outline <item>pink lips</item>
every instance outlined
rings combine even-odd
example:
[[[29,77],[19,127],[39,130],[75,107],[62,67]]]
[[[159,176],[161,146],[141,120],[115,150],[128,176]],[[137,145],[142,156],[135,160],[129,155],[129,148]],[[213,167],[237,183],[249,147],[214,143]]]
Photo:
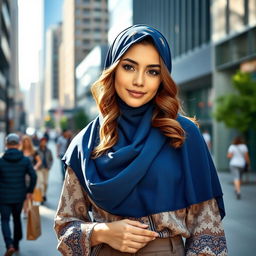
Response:
[[[146,93],[138,91],[130,90],[127,89],[128,92],[130,96],[131,96],[135,98],[139,98],[143,97]]]

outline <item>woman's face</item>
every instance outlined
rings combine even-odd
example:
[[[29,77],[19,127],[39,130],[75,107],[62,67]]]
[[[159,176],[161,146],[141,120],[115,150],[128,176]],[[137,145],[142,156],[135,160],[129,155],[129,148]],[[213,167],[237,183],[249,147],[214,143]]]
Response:
[[[28,139],[24,139],[23,141],[23,145],[26,147],[27,147],[31,144],[30,143]]]
[[[161,82],[160,67],[160,57],[158,51],[150,44],[135,44],[123,55],[117,67],[115,74],[115,89],[119,97],[128,105],[132,107],[139,107],[145,104],[151,100],[156,94]]]

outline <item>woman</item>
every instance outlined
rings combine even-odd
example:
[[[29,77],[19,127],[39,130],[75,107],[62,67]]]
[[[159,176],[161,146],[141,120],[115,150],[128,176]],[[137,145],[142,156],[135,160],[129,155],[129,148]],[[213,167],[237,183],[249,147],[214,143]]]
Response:
[[[32,140],[29,136],[25,135],[24,135],[21,140],[21,146],[20,150],[22,151],[24,155],[30,159],[34,169],[36,171],[37,177],[37,182],[35,190],[36,189],[42,189],[42,174],[39,168],[41,168],[40,167],[42,163],[41,159],[38,153],[34,148]],[[26,217],[27,213],[27,206],[28,202],[29,201],[25,200],[23,208],[24,213],[24,217]],[[34,193],[33,196],[34,201],[40,200],[38,201],[41,202],[40,198],[36,200],[35,195]]]
[[[136,25],[126,29],[119,34],[109,49],[103,73],[93,86],[92,92],[101,114],[73,139],[63,159],[67,167],[67,172],[55,221],[55,229],[59,240],[58,249],[65,255],[185,255],[228,255],[221,219],[225,214],[220,184],[206,145],[197,127],[193,122],[179,114],[180,106],[177,97],[177,88],[170,76],[172,66],[170,50],[167,41],[159,31],[145,25]],[[182,237],[186,238],[186,243],[184,248]]]
[[[238,136],[234,138],[233,143],[229,146],[227,156],[230,160],[229,164],[230,166],[230,171],[232,172],[233,176],[234,192],[235,190],[236,197],[238,200],[241,199],[241,182],[242,174],[246,166],[246,164],[248,169],[250,162],[248,151],[248,149],[241,136]]]

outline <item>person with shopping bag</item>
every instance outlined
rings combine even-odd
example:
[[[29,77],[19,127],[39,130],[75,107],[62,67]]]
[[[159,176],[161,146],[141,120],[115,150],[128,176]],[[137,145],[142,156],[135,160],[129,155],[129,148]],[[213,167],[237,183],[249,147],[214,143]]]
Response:
[[[4,256],[10,256],[19,250],[19,242],[22,238],[22,232],[21,217],[20,217],[23,205],[26,198],[31,200],[33,191],[37,180],[37,176],[30,160],[22,154],[24,153],[18,149],[20,143],[19,136],[14,133],[10,133],[6,138],[6,145],[7,149],[4,154],[0,159],[0,208],[2,232],[6,247],[6,252]],[[14,230],[12,235],[10,227],[10,218],[12,214],[13,224]],[[30,177],[29,182],[27,187],[25,178],[27,174]]]
[[[33,201],[37,202],[39,205],[43,200],[42,194],[43,188],[43,184],[42,179],[43,181],[42,172],[40,171],[40,167],[42,163],[42,161],[39,154],[34,145],[30,136],[24,135],[21,140],[21,144],[20,148],[24,155],[29,158],[36,172],[37,176],[37,182],[33,192]],[[25,200],[25,201],[23,205],[23,215],[26,219],[27,216],[28,206],[28,200]],[[28,182],[28,181],[29,180],[25,181]]]

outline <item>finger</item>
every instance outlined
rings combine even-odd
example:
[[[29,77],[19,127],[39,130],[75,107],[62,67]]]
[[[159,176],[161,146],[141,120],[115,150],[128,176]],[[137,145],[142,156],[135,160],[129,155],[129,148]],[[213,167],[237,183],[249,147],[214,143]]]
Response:
[[[138,235],[152,237],[158,237],[159,235],[158,233],[150,230],[140,228],[136,227],[134,227],[134,226],[130,228],[130,232],[133,234]]]
[[[147,243],[156,239],[156,237],[149,236],[133,235],[130,237],[131,240],[136,242],[143,243]]]
[[[135,221],[128,219],[123,220],[128,224],[132,225],[133,226],[142,228],[146,228],[149,226],[146,224],[142,223],[138,221]]]
[[[144,247],[144,245],[145,247],[147,243],[140,243],[133,241],[127,241],[127,242],[124,246],[123,245],[121,249],[122,251],[126,251],[126,252],[130,250],[131,249],[135,249],[136,251]]]

